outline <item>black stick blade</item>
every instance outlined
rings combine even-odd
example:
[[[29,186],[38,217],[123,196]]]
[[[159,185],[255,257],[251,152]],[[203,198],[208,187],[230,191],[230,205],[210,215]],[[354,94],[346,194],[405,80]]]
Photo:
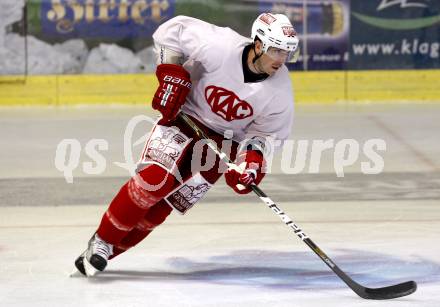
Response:
[[[391,286],[379,288],[365,288],[361,291],[356,293],[363,298],[367,299],[382,300],[391,299],[406,296],[415,292],[417,288],[417,284],[413,281],[409,281]]]

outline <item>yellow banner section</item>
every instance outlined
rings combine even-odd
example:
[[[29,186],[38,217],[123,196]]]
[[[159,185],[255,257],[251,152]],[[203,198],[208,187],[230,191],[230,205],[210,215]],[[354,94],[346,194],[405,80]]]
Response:
[[[291,72],[292,81],[294,85],[297,104],[325,104],[346,103],[350,104],[367,103],[440,103],[440,70],[402,70],[382,71],[312,72]],[[0,105],[61,105],[84,104],[150,104],[152,96],[158,85],[154,74],[143,75],[139,74],[131,74],[129,75],[73,75],[29,76],[25,78],[21,78],[14,76],[0,76]]]

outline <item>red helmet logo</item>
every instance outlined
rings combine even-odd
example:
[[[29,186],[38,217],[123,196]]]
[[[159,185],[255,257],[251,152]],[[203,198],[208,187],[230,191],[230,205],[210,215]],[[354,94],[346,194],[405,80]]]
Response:
[[[282,29],[285,36],[292,37],[297,35],[297,33],[293,27],[291,26],[283,26]]]
[[[253,110],[251,106],[248,102],[242,100],[233,92],[223,88],[211,85],[205,88],[205,97],[213,112],[225,120],[229,122],[235,120],[240,120],[249,117],[253,115]]]
[[[265,13],[260,16],[260,20],[266,24],[269,25],[275,21],[276,19],[273,15],[266,13]]]

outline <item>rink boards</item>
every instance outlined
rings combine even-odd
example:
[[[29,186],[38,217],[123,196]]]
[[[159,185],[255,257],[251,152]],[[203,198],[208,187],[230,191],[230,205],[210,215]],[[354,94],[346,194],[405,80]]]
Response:
[[[295,90],[296,103],[304,104],[369,103],[400,103],[405,102],[418,103],[440,103],[440,70],[379,70],[377,71],[307,72],[291,72],[291,77]],[[157,82],[154,74],[122,74],[120,75],[61,75],[39,76],[0,76],[0,105],[62,105],[85,104],[106,104],[110,103],[123,104],[142,104],[149,103],[157,86]]]

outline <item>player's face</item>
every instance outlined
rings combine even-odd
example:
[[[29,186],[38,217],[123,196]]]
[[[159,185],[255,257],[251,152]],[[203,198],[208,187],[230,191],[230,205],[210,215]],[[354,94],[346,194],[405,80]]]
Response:
[[[286,61],[288,57],[287,52],[277,48],[270,47],[267,52],[263,53],[261,57],[255,63],[260,71],[268,74],[269,75],[273,75]],[[258,53],[262,52],[262,45],[258,40],[255,47],[256,47]]]
[[[275,58],[271,57],[268,53],[264,53],[260,58],[261,70],[270,75],[273,75],[284,63],[286,61],[280,58]]]

